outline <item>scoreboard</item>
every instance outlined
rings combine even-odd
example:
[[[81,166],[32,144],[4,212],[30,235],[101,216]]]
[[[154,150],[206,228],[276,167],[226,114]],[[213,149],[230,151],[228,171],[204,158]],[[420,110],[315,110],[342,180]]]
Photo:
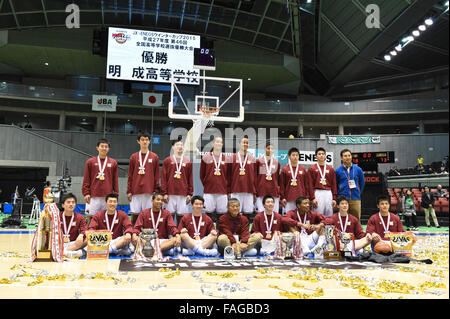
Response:
[[[356,153],[352,153],[352,159],[353,163],[357,164],[366,163],[395,163],[395,158],[394,151],[388,151],[382,152],[384,151],[380,152],[368,152]]]

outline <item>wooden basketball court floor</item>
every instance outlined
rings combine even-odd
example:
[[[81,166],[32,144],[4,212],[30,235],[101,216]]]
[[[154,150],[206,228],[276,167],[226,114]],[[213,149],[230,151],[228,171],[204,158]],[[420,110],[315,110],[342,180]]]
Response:
[[[121,299],[134,298],[145,299],[257,299],[261,298],[274,299],[303,298],[350,299],[379,298],[390,299],[449,299],[449,245],[448,232],[423,234],[418,236],[418,241],[414,247],[414,258],[419,259],[431,258],[434,264],[428,265],[420,263],[398,264],[390,268],[372,267],[364,269],[339,269],[294,267],[290,269],[281,270],[276,267],[226,271],[217,270],[173,271],[163,267],[158,271],[119,271],[120,259],[99,260],[83,260],[73,259],[64,263],[48,262],[28,262],[33,234],[32,230],[9,230],[1,229],[0,234],[0,299]]]

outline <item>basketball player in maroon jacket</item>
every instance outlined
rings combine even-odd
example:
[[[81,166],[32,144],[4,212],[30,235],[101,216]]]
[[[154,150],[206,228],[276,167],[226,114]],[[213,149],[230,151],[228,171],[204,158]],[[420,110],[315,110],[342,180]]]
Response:
[[[204,201],[203,197],[197,195],[192,197],[191,201],[193,212],[183,216],[178,226],[182,240],[183,250],[183,255],[187,255],[198,254],[204,256],[217,256],[218,254],[217,247],[215,243],[217,239],[218,234],[214,226],[212,219],[207,215],[202,213],[202,210],[204,206]]]
[[[105,139],[100,139],[97,144],[96,148],[98,152],[98,156],[90,158],[86,163],[82,186],[82,193],[87,204],[89,204],[89,212],[87,216],[88,221],[88,225],[93,215],[101,211],[106,210],[105,196],[111,193],[119,194],[118,179],[118,166],[115,160],[107,156],[110,149],[110,143]]]
[[[70,257],[82,257],[83,253],[83,249],[87,244],[87,239],[85,234],[87,229],[86,222],[84,216],[74,211],[77,201],[75,194],[69,193],[63,196],[61,201],[63,210],[60,214],[59,218],[62,232],[63,232],[64,248],[64,256]]]
[[[130,245],[133,232],[133,228],[130,220],[127,214],[123,211],[117,210],[118,200],[118,195],[113,193],[107,195],[105,199],[107,208],[105,211],[100,211],[93,216],[90,224],[89,225],[89,230],[107,230],[111,232],[112,239],[109,248],[109,252],[113,254],[129,256],[134,250],[134,246]]]
[[[298,197],[309,197],[308,185],[307,180],[306,171],[304,167],[299,163],[299,155],[300,153],[298,149],[294,147],[288,151],[289,163],[282,168],[280,176],[280,191],[281,203],[284,208],[284,213],[297,208],[295,202]]]
[[[132,216],[132,224],[134,225],[139,214],[143,210],[152,207],[152,194],[159,191],[159,156],[149,150],[150,136],[146,133],[142,134],[138,135],[137,142],[140,147],[140,151],[131,155],[129,163],[127,190],[127,196],[130,203],[130,212]]]
[[[333,209],[336,205],[337,188],[335,171],[332,166],[326,164],[326,153],[325,149],[320,147],[321,148],[316,149],[315,154],[318,162],[310,166],[307,172],[308,181],[309,197],[312,203],[312,207],[319,213],[325,216],[331,216],[333,213]]]
[[[257,196],[256,205],[258,213],[264,211],[264,207],[262,201],[263,197],[267,195],[271,195],[275,201],[274,211],[278,213],[279,211],[279,183],[280,165],[279,161],[274,158],[274,148],[271,143],[267,143],[265,149],[265,155],[261,156],[256,162],[256,190]]]
[[[140,213],[134,226],[134,233],[132,236],[132,243],[135,247],[139,238],[139,234],[146,228],[154,229],[158,236],[161,245],[160,248],[163,254],[175,255],[173,248],[177,250],[181,249],[181,237],[169,211],[163,208],[163,195],[160,193],[155,193],[152,197],[152,208],[146,209]],[[141,239],[142,244],[145,245],[144,239]]]
[[[164,200],[167,210],[174,216],[176,213],[177,224],[181,220],[182,216],[188,213],[188,209],[187,205],[190,201],[193,193],[193,169],[191,160],[186,156],[183,155],[183,144],[181,140],[176,140],[172,142],[173,154],[164,159],[161,176],[161,191],[164,196]]]
[[[255,167],[256,160],[252,155],[247,152],[249,145],[248,137],[243,137],[240,142],[240,148],[238,152],[232,155],[228,163],[228,177],[229,175],[228,191],[229,197],[236,198],[240,201],[240,211],[244,214],[248,216],[251,221],[253,219],[254,205],[256,200],[255,179],[256,170]]]
[[[219,218],[215,214],[223,214],[227,212],[227,190],[228,186],[226,156],[222,153],[223,141],[222,137],[215,137],[213,144],[213,151],[203,156],[200,167],[200,179],[204,188],[204,196],[206,213],[211,219],[216,220]]]

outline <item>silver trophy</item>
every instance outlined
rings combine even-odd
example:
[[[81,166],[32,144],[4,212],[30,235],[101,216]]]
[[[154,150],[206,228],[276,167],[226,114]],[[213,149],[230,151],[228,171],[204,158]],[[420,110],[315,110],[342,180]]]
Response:
[[[152,245],[152,240],[158,238],[158,236],[154,229],[146,228],[147,229],[143,229],[139,236],[139,237],[145,241],[145,244],[142,251],[144,256],[149,258],[153,257],[154,253],[155,253],[155,249]]]
[[[352,257],[352,251],[350,243],[352,242],[352,235],[348,233],[341,233],[340,240],[344,246],[344,247],[342,250],[343,256],[346,257]]]
[[[224,260],[228,261],[232,261],[235,260],[235,256],[234,249],[232,246],[226,246],[224,249]]]
[[[292,249],[291,251],[295,238],[295,233],[288,232],[286,233],[282,233],[281,236],[282,241],[285,243],[285,247],[284,252],[283,254],[285,259],[293,259],[292,253]]]

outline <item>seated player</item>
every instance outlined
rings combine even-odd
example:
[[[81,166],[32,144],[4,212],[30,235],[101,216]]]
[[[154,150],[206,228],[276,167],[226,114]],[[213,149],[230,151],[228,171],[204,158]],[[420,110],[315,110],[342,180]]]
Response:
[[[325,216],[314,211],[310,211],[310,200],[304,197],[299,197],[296,201],[297,209],[289,211],[284,218],[285,222],[285,226],[291,233],[296,231],[300,232],[303,254],[306,255],[315,250],[316,247],[319,247],[324,244],[325,240],[323,229]]]
[[[123,211],[117,210],[118,200],[118,195],[113,193],[107,195],[105,199],[107,208],[106,211],[100,211],[93,216],[89,225],[89,230],[107,230],[111,232],[112,239],[109,248],[110,254],[128,256],[134,252],[134,246],[130,245],[133,232],[131,222],[127,214]]]
[[[257,250],[253,247],[260,243],[260,236],[257,234],[250,235],[249,228],[249,221],[240,211],[240,203],[238,199],[234,198],[229,198],[227,206],[228,213],[222,215],[218,221],[218,226],[219,236],[217,240],[217,243],[220,253],[223,254],[224,248],[228,246],[232,246],[237,257],[244,256],[253,256],[257,254]]]
[[[162,208],[164,201],[164,196],[160,193],[155,193],[152,197],[152,208],[146,209],[139,214],[134,227],[134,233],[132,237],[132,242],[135,247],[137,245],[137,241],[142,230],[147,228],[154,229],[158,235],[161,251],[165,255],[176,255],[176,251],[181,252],[181,237],[172,217],[169,211]],[[145,245],[145,241],[141,239],[142,245]]]
[[[252,226],[251,233],[259,237],[261,241],[261,245],[257,245],[260,250],[260,254],[268,255],[274,252],[275,248],[274,243],[272,240],[274,235],[277,230],[281,232],[285,223],[283,217],[278,213],[273,211],[274,207],[274,198],[269,195],[265,195],[263,201],[264,211],[257,214],[254,219]]]
[[[374,214],[369,218],[366,229],[366,232],[372,235],[372,244],[374,245],[382,240],[387,242],[390,246],[390,236],[389,236],[391,232],[405,232],[403,225],[399,217],[393,213],[389,212],[390,205],[388,196],[383,195],[377,196],[377,205],[379,212]],[[415,242],[417,238],[414,236],[413,242]]]
[[[181,236],[183,251],[182,249],[183,255],[189,255],[198,254],[204,256],[217,256],[218,254],[217,246],[215,243],[217,239],[217,233],[212,220],[208,215],[201,213],[204,206],[204,200],[202,196],[192,196],[191,203],[194,212],[183,216],[178,226]]]
[[[362,253],[362,249],[371,243],[372,237],[370,233],[365,234],[358,220],[355,216],[348,214],[349,206],[349,200],[344,196],[342,195],[337,197],[337,205],[340,211],[330,216],[325,218],[324,225],[334,225],[337,232],[343,234],[350,233],[354,235],[355,240],[353,249],[355,254],[359,254]],[[342,243],[339,247],[343,247]]]
[[[71,258],[74,257],[81,257],[85,254],[83,249],[87,244],[87,239],[85,235],[87,229],[85,217],[78,213],[74,212],[75,206],[76,208],[77,199],[73,193],[69,193],[62,196],[61,203],[63,209],[60,213],[59,217],[64,240],[64,256]]]

